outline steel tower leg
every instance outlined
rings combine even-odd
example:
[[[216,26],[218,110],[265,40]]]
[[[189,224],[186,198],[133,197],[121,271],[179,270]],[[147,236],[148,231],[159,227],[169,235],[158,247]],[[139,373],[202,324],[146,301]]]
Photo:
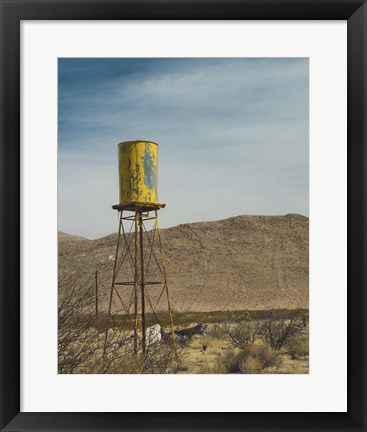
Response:
[[[135,211],[135,248],[134,271],[134,353],[136,354],[138,350],[138,293],[138,280],[139,276],[138,271],[138,241],[139,231],[138,233],[139,215],[137,208]]]
[[[145,296],[144,273],[144,260],[143,237],[143,225],[142,214],[140,211],[139,218],[139,224],[140,246],[140,253],[141,275],[140,274],[141,281],[141,298],[142,320],[142,350],[145,355],[146,348],[146,340],[145,335],[146,329],[145,306]]]

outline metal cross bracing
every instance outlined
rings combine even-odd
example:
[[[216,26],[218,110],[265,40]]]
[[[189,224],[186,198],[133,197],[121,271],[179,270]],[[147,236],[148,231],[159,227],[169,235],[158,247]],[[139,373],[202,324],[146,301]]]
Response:
[[[140,351],[145,355],[147,348],[146,343],[147,313],[151,316],[153,320],[163,328],[157,310],[158,306],[162,310],[161,302],[165,298],[169,316],[170,334],[172,341],[172,346],[177,357],[177,351],[171,306],[167,281],[161,234],[157,210],[165,205],[158,205],[154,208],[134,203],[134,206],[114,206],[119,212],[119,225],[112,281],[109,300],[108,317],[104,341],[104,356],[109,343],[109,331],[111,327],[111,323],[113,300],[116,298],[126,319],[133,333],[133,350],[136,355]],[[153,225],[152,230],[147,230],[146,224],[149,220]],[[130,229],[126,231],[124,224],[130,223]]]

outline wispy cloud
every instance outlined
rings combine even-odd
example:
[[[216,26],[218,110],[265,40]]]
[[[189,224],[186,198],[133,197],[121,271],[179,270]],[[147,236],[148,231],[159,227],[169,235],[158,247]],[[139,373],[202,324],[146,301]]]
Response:
[[[59,64],[59,229],[91,237],[101,236],[116,229],[116,217],[110,207],[118,200],[117,155],[116,145],[119,141],[134,139],[149,139],[159,143],[159,199],[169,205],[161,216],[162,226],[169,226],[184,222],[219,219],[239,214],[283,214],[289,212],[308,214],[308,59],[60,59]]]

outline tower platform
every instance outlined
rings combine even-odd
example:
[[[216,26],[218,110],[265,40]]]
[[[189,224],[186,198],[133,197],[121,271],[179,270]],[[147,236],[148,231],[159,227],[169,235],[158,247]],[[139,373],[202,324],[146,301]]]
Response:
[[[157,203],[147,202],[145,203],[133,201],[134,202],[130,202],[122,204],[117,204],[112,206],[113,210],[118,210],[119,212],[124,211],[142,211],[146,212],[151,211],[158,210],[161,208],[165,208],[166,204],[161,203]]]

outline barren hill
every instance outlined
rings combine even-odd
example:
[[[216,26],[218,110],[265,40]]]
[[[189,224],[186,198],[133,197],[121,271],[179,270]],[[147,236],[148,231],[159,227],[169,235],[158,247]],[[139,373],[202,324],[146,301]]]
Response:
[[[239,216],[220,221],[185,224],[162,230],[162,236],[170,294],[174,310],[181,311],[250,310],[276,308],[308,308],[309,220],[304,216],[293,214],[282,216]],[[87,283],[93,283],[93,273],[98,270],[99,291],[101,295],[100,310],[107,310],[108,298],[113,270],[116,241],[116,233],[99,239],[91,240],[59,232],[59,274],[69,274]],[[131,272],[128,266],[120,270],[123,272]],[[125,277],[131,278],[131,273]]]

